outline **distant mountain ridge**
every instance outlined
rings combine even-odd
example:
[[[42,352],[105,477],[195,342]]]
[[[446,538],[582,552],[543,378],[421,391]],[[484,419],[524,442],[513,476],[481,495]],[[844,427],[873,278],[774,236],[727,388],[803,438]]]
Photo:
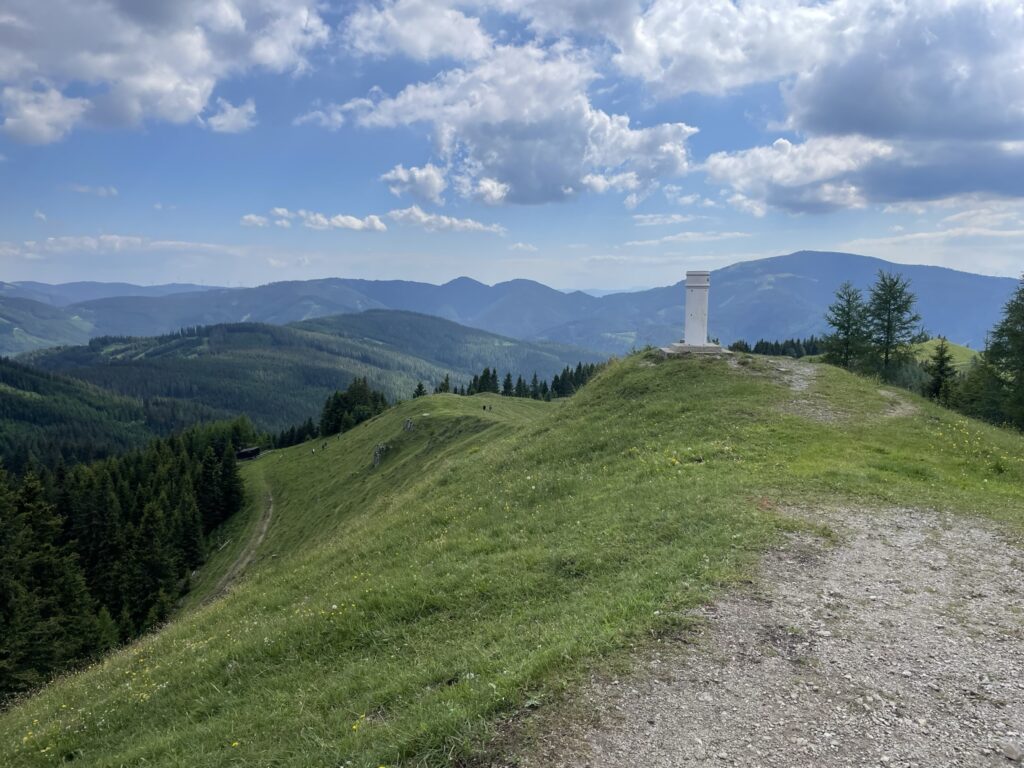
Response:
[[[24,357],[34,368],[84,381],[104,390],[145,403],[155,399],[195,404],[217,419],[246,414],[262,429],[278,431],[317,415],[326,397],[337,389],[344,389],[354,377],[363,377],[392,399],[408,399],[420,380],[431,388],[449,374],[454,384],[465,384],[486,366],[529,379],[535,373],[547,380],[568,365],[602,360],[599,354],[548,342],[525,342],[467,327],[433,316],[394,310],[373,310],[363,313],[332,316],[281,326],[262,323],[229,323],[190,329],[186,332],[150,337],[96,337],[88,345],[39,350]]]
[[[15,318],[0,290],[0,354],[65,343],[81,343],[83,335],[158,335],[189,326],[241,322],[280,324],[373,309],[397,309],[438,316],[460,324],[519,339],[552,341],[613,354],[649,344],[662,345],[680,338],[683,321],[684,289],[682,280],[673,286],[596,297],[579,291],[567,293],[530,280],[513,280],[489,286],[463,276],[442,285],[405,281],[378,281],[338,278],[273,283],[253,288],[212,288],[159,295],[109,296],[71,303],[60,309],[66,317],[66,328],[51,311],[29,313],[22,297]],[[846,279],[866,288],[880,269],[899,272],[911,279],[926,330],[979,349],[1017,282],[1013,278],[990,277],[931,266],[897,264],[870,257],[843,253],[803,251],[782,256],[739,263],[712,272],[710,334],[726,343],[736,339],[781,338],[824,333],[824,313],[837,286]],[[39,328],[23,324],[45,314]],[[36,284],[32,290],[43,292],[46,287]]]

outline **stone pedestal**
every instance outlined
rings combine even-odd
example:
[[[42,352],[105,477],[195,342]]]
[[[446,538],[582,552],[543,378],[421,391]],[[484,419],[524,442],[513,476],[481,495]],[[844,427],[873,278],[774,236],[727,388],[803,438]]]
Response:
[[[708,343],[708,300],[710,284],[710,273],[706,271],[688,271],[686,275],[685,323],[683,340],[661,349],[667,355],[702,354],[728,354],[720,345]]]

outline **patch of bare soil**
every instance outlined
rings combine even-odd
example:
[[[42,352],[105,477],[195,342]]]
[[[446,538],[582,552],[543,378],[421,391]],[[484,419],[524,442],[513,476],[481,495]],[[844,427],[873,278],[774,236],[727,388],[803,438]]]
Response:
[[[821,370],[814,365],[787,358],[769,358],[764,362],[773,375],[784,383],[794,394],[793,398],[784,405],[785,412],[817,421],[828,423],[838,421],[842,416],[824,397],[813,392],[812,385]]]
[[[592,679],[571,715],[548,718],[526,753],[505,758],[500,765],[616,768],[721,765],[764,766],[1009,766],[1024,759],[1024,557],[988,523],[929,512],[899,509],[876,512],[841,510],[802,515],[831,525],[843,539],[835,547],[808,535],[794,536],[787,546],[766,556],[757,585],[706,609],[696,645],[661,644],[628,680]]]
[[[879,389],[879,394],[886,398],[888,402],[886,409],[883,415],[886,418],[895,418],[913,415],[918,412],[918,407],[891,390]]]

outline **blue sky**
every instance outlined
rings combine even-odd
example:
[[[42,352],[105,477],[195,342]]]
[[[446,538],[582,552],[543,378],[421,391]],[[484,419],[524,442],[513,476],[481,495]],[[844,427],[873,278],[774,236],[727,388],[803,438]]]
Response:
[[[1016,276],[1024,270],[1024,12],[1018,0],[758,2],[706,0],[385,0],[335,3],[253,0],[153,3],[142,0],[7,0],[0,11],[0,279],[174,281],[235,285],[329,276],[445,281],[463,274],[488,282],[526,276],[562,288],[624,289],[674,283],[687,270],[804,249],[851,251],[901,261]]]

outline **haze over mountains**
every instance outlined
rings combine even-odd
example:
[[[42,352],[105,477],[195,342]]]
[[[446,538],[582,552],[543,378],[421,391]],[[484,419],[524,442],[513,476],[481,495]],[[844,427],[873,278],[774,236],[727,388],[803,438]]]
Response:
[[[552,341],[616,355],[647,344],[662,345],[679,338],[682,325],[684,291],[680,285],[596,297],[579,291],[566,293],[529,280],[514,280],[490,286],[462,277],[441,285],[404,281],[376,281],[338,278],[273,283],[253,288],[210,288],[188,284],[144,287],[88,283],[53,286],[38,283],[0,284],[0,354],[12,354],[48,346],[84,343],[90,336],[154,336],[189,326],[244,322],[282,324],[319,317],[378,309],[398,309],[438,316],[465,325],[520,339]],[[899,272],[911,280],[925,329],[971,347],[980,348],[1016,283],[1015,279],[977,275],[933,266],[905,265],[853,254],[803,251],[783,256],[740,263],[712,272],[710,333],[726,344],[736,339],[779,338],[820,334],[826,330],[823,316],[837,286],[846,279],[866,288],[880,269]]]

